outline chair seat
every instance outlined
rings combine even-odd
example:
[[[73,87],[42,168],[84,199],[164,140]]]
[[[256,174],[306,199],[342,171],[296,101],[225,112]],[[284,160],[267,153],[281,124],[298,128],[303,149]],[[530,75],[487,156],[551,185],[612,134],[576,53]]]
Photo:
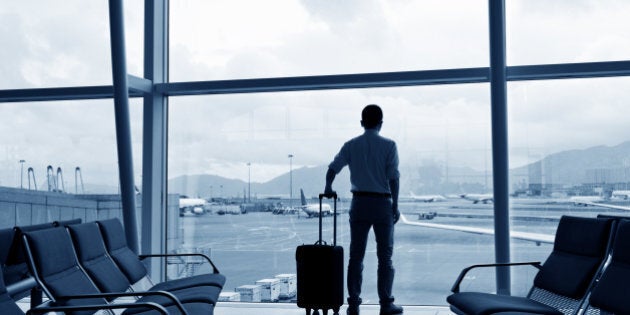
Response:
[[[172,291],[170,291],[181,303],[190,304],[197,304],[197,303],[213,305],[217,303],[221,289],[215,286],[198,286],[200,287],[195,287]],[[172,300],[163,296],[150,295],[148,296],[144,296],[137,300],[138,303],[145,302],[153,302],[160,305],[167,306],[175,305]],[[143,310],[140,308],[126,310],[125,314],[134,314],[139,313]],[[193,315],[198,313],[189,313]]]
[[[522,297],[492,294],[476,292],[459,292],[451,295],[447,297],[448,304],[465,314],[472,315],[485,315],[506,312],[514,312],[553,315],[562,315],[563,313],[551,307],[533,300]]]
[[[214,306],[209,304],[203,303],[186,303],[183,305],[188,314],[213,315]],[[121,314],[128,315],[132,314],[137,315],[163,315],[159,312],[154,310],[146,310],[139,313],[133,313],[139,309],[128,309]],[[169,314],[182,314],[176,306],[168,306],[166,308]]]
[[[158,283],[151,288],[151,290],[159,290],[168,291],[193,287],[200,286],[214,286],[222,288],[225,283],[226,279],[224,275],[220,274],[213,273],[211,274],[203,274],[182,278],[170,280],[163,282]]]

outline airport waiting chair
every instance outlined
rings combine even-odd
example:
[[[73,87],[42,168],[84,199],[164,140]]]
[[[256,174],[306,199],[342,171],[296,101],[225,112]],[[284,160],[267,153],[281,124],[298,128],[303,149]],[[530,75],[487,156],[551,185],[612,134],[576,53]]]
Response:
[[[13,228],[12,236],[10,238],[11,242],[8,249],[7,258],[3,266],[3,270],[6,282],[8,284],[14,283],[30,277],[27,266],[22,241],[22,233],[28,231],[32,231],[50,228],[54,226],[52,222],[46,223],[24,226],[17,226]]]
[[[87,305],[79,307],[70,307],[54,306],[46,304],[33,308],[27,311],[26,315],[45,314],[50,313],[68,312],[86,310],[97,310],[116,309],[132,307],[140,307],[153,309],[164,315],[169,315],[168,311],[163,307],[159,305],[146,303],[138,304],[134,304],[124,303],[126,304],[110,305]],[[9,295],[6,288],[1,272],[0,274],[0,312],[4,315],[25,315],[23,311]]]
[[[3,241],[7,241],[11,243],[3,245],[1,251],[6,258],[2,259],[3,265],[3,270],[7,283],[13,283],[24,279],[30,277],[26,261],[26,257],[24,251],[22,239],[22,234],[26,232],[52,228],[60,225],[81,223],[81,219],[72,219],[70,220],[49,222],[24,226],[16,226],[0,233]]]
[[[630,220],[620,220],[620,221],[614,241],[610,261],[605,268],[601,276],[593,289],[583,314],[588,315],[623,314],[630,314]]]
[[[127,277],[132,284],[137,283],[144,278],[148,279],[152,285],[152,289],[168,291],[198,286],[215,286],[222,289],[226,279],[224,275],[222,275],[209,257],[202,254],[157,254],[137,255],[129,248],[126,242],[124,230],[121,223],[117,218],[112,219],[97,221],[103,236],[108,253]],[[198,256],[207,260],[212,268],[212,273],[201,274],[183,278],[169,280],[154,284],[148,275],[148,272],[141,259],[152,257],[169,257],[171,256]]]
[[[0,257],[2,264],[2,271],[5,283],[13,299],[18,300],[30,295],[31,307],[34,307],[42,303],[42,294],[29,272],[25,257],[22,240],[22,233],[25,231],[32,231],[51,228],[58,225],[61,222],[56,221],[24,226],[18,226],[8,229],[4,229],[0,231]],[[81,218],[69,221],[61,221],[65,223],[76,222],[80,222]]]
[[[104,305],[108,304],[116,306],[109,301],[121,297],[152,296],[162,296],[171,300],[173,305],[162,305],[169,314],[213,314],[214,305],[207,303],[182,303],[172,294],[163,291],[149,292],[127,292],[105,293],[101,292],[84,271],[78,263],[71,239],[67,230],[61,226],[48,229],[29,232],[24,232],[23,238],[29,265],[29,269],[44,292],[55,306],[89,307],[93,305]],[[163,314],[163,311],[154,309],[155,302],[135,302],[138,306],[127,308],[122,312],[123,315],[132,314],[150,315]],[[91,310],[70,312],[74,315],[92,315],[95,311]]]
[[[108,254],[105,248],[104,242],[98,226],[94,221],[86,223],[66,226],[70,234],[79,263],[87,273],[90,278],[101,292],[124,292],[133,290],[132,285]],[[196,302],[216,304],[221,290],[218,286],[197,286],[174,290],[167,290],[183,303]],[[142,302],[154,302],[161,305],[171,305],[172,303],[166,298],[159,296],[144,296],[137,301]],[[154,288],[151,288],[147,291],[160,291]]]
[[[563,216],[560,220],[555,237],[554,248],[542,266],[539,262],[532,263],[498,264],[480,265],[468,267],[461,272],[452,289],[453,294],[447,297],[451,310],[457,314],[475,315],[521,313],[542,314],[576,314],[584,302],[586,296],[592,286],[597,275],[604,265],[607,255],[608,249],[613,233],[614,220],[610,219]],[[523,265],[530,264],[539,269],[535,277],[533,285],[526,297],[502,295],[478,292],[460,292],[460,285],[466,274],[470,270],[477,267],[489,267]]]

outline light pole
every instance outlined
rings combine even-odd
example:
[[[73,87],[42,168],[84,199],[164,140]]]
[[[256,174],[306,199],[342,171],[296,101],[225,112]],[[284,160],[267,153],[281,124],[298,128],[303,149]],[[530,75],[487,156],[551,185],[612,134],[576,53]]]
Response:
[[[251,163],[249,162],[247,163],[248,169],[248,203],[251,203]]]
[[[20,189],[23,189],[23,168],[25,161],[26,160],[20,159],[19,162],[21,165],[20,183]]]
[[[291,209],[292,207],[292,191],[293,193],[292,186],[292,158],[295,157],[291,154],[288,155],[288,156],[290,163],[290,201],[289,199],[290,204],[289,205]]]

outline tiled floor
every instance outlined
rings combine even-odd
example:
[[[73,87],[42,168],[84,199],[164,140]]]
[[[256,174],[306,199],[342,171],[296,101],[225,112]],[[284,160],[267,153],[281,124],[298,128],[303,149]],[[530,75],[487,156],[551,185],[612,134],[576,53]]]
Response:
[[[306,315],[305,309],[298,308],[295,304],[287,303],[249,303],[227,302],[218,303],[214,313],[216,315]],[[445,306],[404,306],[404,315],[449,315],[454,314]],[[379,305],[361,305],[361,315],[379,315]],[[341,306],[340,315],[345,315],[345,306]],[[331,311],[327,314],[332,315]]]
[[[305,309],[298,308],[296,304],[288,303],[254,303],[232,302],[220,302],[215,309],[214,315],[306,315]],[[404,306],[404,315],[449,315],[454,314],[445,306]],[[379,305],[361,305],[361,315],[379,315]],[[19,305],[23,310],[27,310],[29,306],[27,299],[20,301]],[[345,315],[345,306],[341,306],[340,315]],[[331,311],[327,314],[332,315]]]

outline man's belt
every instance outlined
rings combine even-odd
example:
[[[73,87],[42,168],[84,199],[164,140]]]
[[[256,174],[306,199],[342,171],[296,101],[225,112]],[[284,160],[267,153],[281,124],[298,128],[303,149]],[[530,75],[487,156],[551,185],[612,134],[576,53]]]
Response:
[[[391,194],[389,193],[368,192],[362,191],[353,191],[352,193],[354,197],[374,197],[387,198],[391,198]]]

